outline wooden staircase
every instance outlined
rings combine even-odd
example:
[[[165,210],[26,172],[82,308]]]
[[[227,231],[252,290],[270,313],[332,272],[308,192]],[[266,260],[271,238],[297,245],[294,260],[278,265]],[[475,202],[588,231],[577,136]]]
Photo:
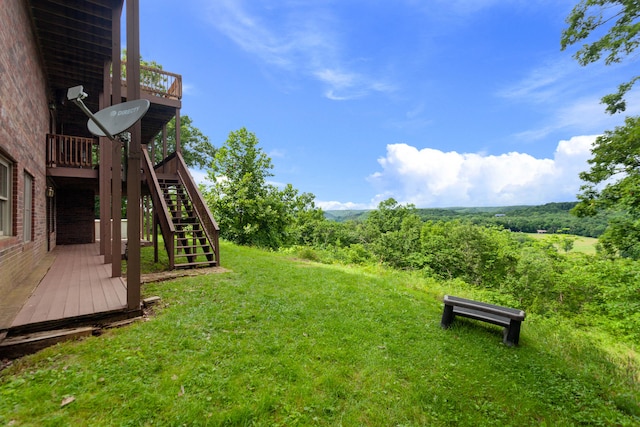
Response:
[[[184,185],[177,179],[158,179],[159,185],[174,226],[175,232],[174,250],[175,268],[191,268],[201,266],[216,266],[214,249],[207,237],[200,219],[195,210]]]
[[[169,269],[220,266],[219,243],[219,228],[212,216],[197,186],[193,180],[180,153],[174,153],[155,166],[152,166],[147,150],[143,150],[144,155],[143,168],[146,183],[151,195],[155,220],[160,228],[169,260]]]

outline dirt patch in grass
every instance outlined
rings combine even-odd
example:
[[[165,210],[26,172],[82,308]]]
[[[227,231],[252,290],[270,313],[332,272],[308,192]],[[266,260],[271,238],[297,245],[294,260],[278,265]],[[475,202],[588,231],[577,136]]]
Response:
[[[206,268],[199,268],[184,270],[163,271],[163,272],[143,274],[141,277],[141,283],[146,283],[159,282],[184,277],[190,277],[231,272],[231,270],[220,267],[208,267]]]

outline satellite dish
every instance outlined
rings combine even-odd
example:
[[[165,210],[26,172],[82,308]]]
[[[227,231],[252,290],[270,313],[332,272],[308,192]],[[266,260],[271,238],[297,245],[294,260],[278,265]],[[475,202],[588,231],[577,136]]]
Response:
[[[116,135],[128,129],[144,116],[149,108],[150,102],[145,99],[139,99],[114,105],[103,109],[94,114],[95,119],[101,123],[102,127],[112,135]],[[107,136],[103,130],[95,123],[93,118],[90,118],[87,124],[89,131],[93,134],[100,137]]]

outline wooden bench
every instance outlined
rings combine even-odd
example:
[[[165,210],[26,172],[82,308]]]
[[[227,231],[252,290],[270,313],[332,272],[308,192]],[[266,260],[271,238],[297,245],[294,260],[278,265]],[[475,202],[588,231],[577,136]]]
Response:
[[[444,308],[441,325],[444,329],[448,328],[456,316],[460,316],[482,321],[504,327],[503,336],[503,343],[509,346],[518,345],[521,323],[526,317],[525,311],[476,301],[453,296],[444,295]]]

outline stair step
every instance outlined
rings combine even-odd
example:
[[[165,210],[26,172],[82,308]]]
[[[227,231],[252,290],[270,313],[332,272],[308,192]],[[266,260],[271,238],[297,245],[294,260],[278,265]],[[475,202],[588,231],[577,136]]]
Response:
[[[181,253],[177,253],[176,252],[175,257],[193,257],[204,256],[204,257],[208,256],[212,256],[215,254],[212,252],[195,252],[189,253],[183,252]]]
[[[209,243],[205,243],[197,242],[194,244],[187,244],[183,245],[177,244],[173,246],[177,249],[179,248],[183,249],[186,248],[190,249],[195,248],[207,248],[208,251],[210,247]],[[185,239],[179,239],[182,240],[187,240]]]
[[[207,244],[197,244],[195,245],[179,245],[173,246],[177,249],[184,249],[203,248],[207,248],[207,253],[209,249],[209,245]]]
[[[175,255],[175,258],[176,262],[180,262],[179,259],[187,259],[189,263],[190,262],[208,262],[205,260],[208,260],[214,257],[214,253],[208,253],[206,254],[202,253],[192,254],[184,253],[180,253]]]
[[[194,263],[208,263],[215,262],[213,256],[207,257],[199,257],[195,258],[183,256],[176,256],[175,260],[175,264]]]
[[[216,262],[214,261],[209,261],[203,262],[205,261],[201,262],[180,263],[174,263],[175,268],[192,268],[206,266],[212,266],[210,267],[216,266]]]
[[[203,243],[202,240],[205,240],[205,236],[185,236],[181,237],[179,235],[177,239],[176,245],[180,245],[181,242],[184,242],[189,243],[183,246],[209,247],[210,246],[210,242]],[[189,242],[192,242],[196,244],[193,244],[193,245]]]

